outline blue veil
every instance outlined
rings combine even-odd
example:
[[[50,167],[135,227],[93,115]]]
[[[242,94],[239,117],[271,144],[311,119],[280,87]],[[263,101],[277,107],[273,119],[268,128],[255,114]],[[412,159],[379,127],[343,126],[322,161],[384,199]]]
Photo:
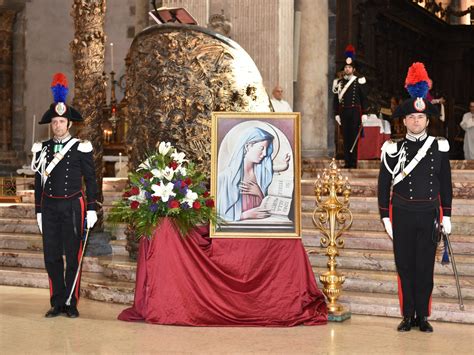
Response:
[[[271,156],[273,151],[273,142],[274,136],[261,128],[255,127],[251,127],[243,132],[240,140],[236,145],[228,164],[226,168],[219,174],[217,191],[218,197],[217,211],[220,217],[227,221],[236,221],[240,219],[242,212],[242,200],[239,186],[244,174],[243,168],[244,154],[244,148],[247,143],[254,143],[267,140],[269,142],[266,155],[259,164],[254,164],[254,170],[257,182],[263,194],[266,195],[273,176],[273,169]]]

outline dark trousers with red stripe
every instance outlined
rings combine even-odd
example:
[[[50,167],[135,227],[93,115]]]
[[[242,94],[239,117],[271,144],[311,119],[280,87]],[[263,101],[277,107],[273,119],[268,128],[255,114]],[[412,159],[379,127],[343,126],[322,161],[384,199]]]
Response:
[[[44,260],[50,283],[50,301],[52,306],[63,306],[69,296],[77,270],[82,246],[82,238],[84,214],[84,208],[83,197],[76,197],[69,199],[57,199],[49,198],[44,196],[42,203],[42,217]],[[79,278],[78,280],[71,301],[71,305],[77,305],[79,294]],[[64,271],[63,252],[66,258],[66,269]]]
[[[396,266],[399,277],[399,294],[401,310],[403,316],[417,316],[422,317],[430,315],[431,297],[433,286],[434,263],[437,245],[434,233],[434,222],[437,217],[437,210],[415,211],[393,206],[392,214],[393,234],[393,243]]]
[[[357,168],[357,151],[358,145],[356,144],[352,153],[350,151],[357,137],[357,136],[361,121],[361,112],[359,107],[352,107],[348,108],[343,108],[340,116],[343,134],[344,156],[345,164],[345,168]]]

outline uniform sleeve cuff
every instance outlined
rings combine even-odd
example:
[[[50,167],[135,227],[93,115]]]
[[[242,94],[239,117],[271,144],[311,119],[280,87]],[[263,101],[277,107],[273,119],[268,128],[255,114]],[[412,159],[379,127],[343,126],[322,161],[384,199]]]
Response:
[[[96,211],[97,205],[96,201],[92,202],[87,203],[87,210],[89,211],[91,210]]]
[[[451,207],[442,207],[443,215],[443,216],[450,217],[451,215]]]
[[[385,218],[387,217],[388,219],[389,215],[389,209],[381,208],[380,206],[379,210],[381,218]]]

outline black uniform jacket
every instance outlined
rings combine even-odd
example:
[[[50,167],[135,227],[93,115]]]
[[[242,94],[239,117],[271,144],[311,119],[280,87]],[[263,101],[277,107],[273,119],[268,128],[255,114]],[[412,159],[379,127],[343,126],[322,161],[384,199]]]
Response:
[[[35,177],[35,209],[36,213],[41,213],[42,198],[51,198],[64,199],[77,198],[83,194],[83,177],[85,182],[87,201],[87,210],[96,210],[97,195],[98,191],[91,143],[87,141],[77,141],[69,150],[64,157],[55,167],[51,172],[44,186],[42,186],[40,173],[36,172]],[[41,142],[41,148],[39,148],[39,143],[35,143],[32,149],[37,160],[42,149],[46,146],[46,168],[54,157],[54,145],[56,144],[53,139]],[[68,142],[62,142],[63,146]]]
[[[437,137],[428,150],[426,155],[411,172],[401,181],[392,188],[392,205],[415,211],[431,209],[442,207],[444,216],[451,216],[452,196],[452,188],[451,171],[449,159],[449,146],[448,142],[445,138]],[[389,206],[391,194],[392,176],[382,161],[378,181],[378,201],[381,218],[389,217]],[[407,166],[417,153],[422,146],[428,136],[426,135],[419,140],[405,138],[399,142],[386,141],[382,149],[382,155],[386,150],[391,151],[392,155],[402,149],[406,150],[406,161],[405,166]],[[398,162],[399,157],[390,158],[386,155],[387,160],[391,170]]]
[[[341,114],[344,108],[349,108],[356,107],[361,109],[361,113],[367,113],[368,103],[365,87],[365,78],[361,77],[354,80],[345,92],[340,102],[337,93],[337,89],[342,90],[348,81],[343,78],[334,80],[333,85],[334,99],[333,103],[334,107],[334,112],[336,115]]]

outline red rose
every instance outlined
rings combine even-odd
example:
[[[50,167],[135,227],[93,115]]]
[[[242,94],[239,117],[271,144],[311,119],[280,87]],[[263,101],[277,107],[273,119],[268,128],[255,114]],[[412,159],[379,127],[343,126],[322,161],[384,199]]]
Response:
[[[184,181],[187,186],[188,184],[188,186],[192,184],[192,181],[188,176]]]
[[[160,200],[160,196],[152,196],[152,202],[155,203],[159,201]]]
[[[169,163],[168,166],[174,170],[176,170],[178,166],[178,163],[175,161],[173,161]]]
[[[131,196],[130,191],[125,191],[127,192],[124,192],[122,196],[123,198],[127,198]]]
[[[138,201],[132,201],[130,205],[131,209],[138,209],[138,208],[140,204]]]
[[[203,194],[203,197],[206,198],[211,194],[207,191],[206,190]]]
[[[193,204],[193,209],[200,209],[201,207],[201,205],[199,201],[194,201]]]
[[[173,209],[174,208],[179,208],[180,205],[178,201],[176,200],[171,200],[169,203],[169,207]]]
[[[131,195],[138,195],[139,193],[140,192],[138,187],[132,187],[129,192],[130,192]]]
[[[180,187],[183,188],[187,185],[186,184],[184,181],[181,181]]]
[[[154,175],[149,172],[148,172],[146,173],[145,173],[143,177],[145,178],[143,179],[151,179],[153,176]]]
[[[206,206],[212,208],[215,206],[214,200],[213,199],[209,199],[205,201]]]

